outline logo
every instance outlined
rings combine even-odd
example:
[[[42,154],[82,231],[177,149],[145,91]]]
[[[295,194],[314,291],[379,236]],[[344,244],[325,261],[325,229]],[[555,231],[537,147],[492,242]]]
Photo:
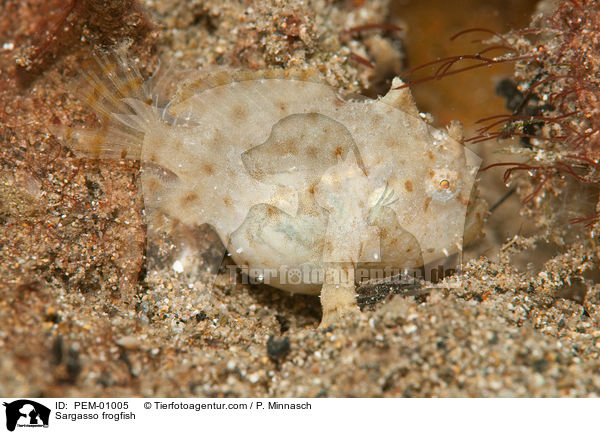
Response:
[[[43,405],[31,400],[21,399],[23,400],[17,400],[10,403],[2,403],[6,408],[6,426],[9,431],[14,431],[16,427],[26,427],[30,428],[35,427],[48,427],[51,410]]]

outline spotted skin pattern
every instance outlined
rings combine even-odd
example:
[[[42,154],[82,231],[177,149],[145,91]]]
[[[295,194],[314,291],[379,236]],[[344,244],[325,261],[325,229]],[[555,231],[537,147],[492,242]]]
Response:
[[[487,208],[473,188],[479,159],[462,146],[460,125],[452,124],[445,130],[436,130],[421,118],[408,89],[395,89],[403,83],[395,78],[391,90],[378,100],[344,98],[338,91],[319,82],[314,72],[280,70],[257,72],[219,70],[211,73],[196,72],[174,78],[158,74],[145,81],[133,63],[121,52],[98,57],[99,71],[86,74],[89,90],[84,99],[102,121],[102,127],[96,130],[56,127],[53,132],[80,155],[102,158],[125,158],[141,160],[143,193],[148,212],[160,212],[187,225],[211,224],[237,264],[264,271],[271,285],[287,291],[321,295],[324,326],[356,311],[354,288],[358,269],[393,267],[398,270],[415,269],[461,251],[463,244],[479,237]]]

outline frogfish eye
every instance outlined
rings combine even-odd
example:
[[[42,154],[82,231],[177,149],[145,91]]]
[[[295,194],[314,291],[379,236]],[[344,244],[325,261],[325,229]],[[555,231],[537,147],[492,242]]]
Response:
[[[426,190],[429,196],[436,201],[442,202],[446,202],[456,197],[460,190],[461,184],[459,174],[451,169],[445,168],[435,169],[430,171],[430,176],[426,184]]]

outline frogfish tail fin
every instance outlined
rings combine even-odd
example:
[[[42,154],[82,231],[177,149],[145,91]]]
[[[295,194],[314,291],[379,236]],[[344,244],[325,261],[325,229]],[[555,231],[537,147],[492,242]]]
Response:
[[[61,125],[50,127],[50,131],[74,151],[78,156],[98,158],[117,158],[140,159],[144,137],[148,130],[162,121],[162,110],[159,105],[159,97],[150,79],[145,81],[134,60],[127,57],[126,47],[122,46],[112,53],[100,52],[94,54],[95,64],[84,73],[81,99],[96,115],[101,123],[101,128],[86,128],[85,126],[69,127]]]

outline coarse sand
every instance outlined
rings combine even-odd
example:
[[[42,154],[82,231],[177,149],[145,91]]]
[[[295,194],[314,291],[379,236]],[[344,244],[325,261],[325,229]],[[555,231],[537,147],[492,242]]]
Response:
[[[336,1],[148,0],[141,6],[131,1],[119,2],[55,2],[6,0],[0,9],[0,73],[0,396],[59,397],[187,396],[210,397],[399,397],[597,396],[600,392],[600,287],[589,278],[567,279],[559,270],[579,268],[582,275],[595,267],[592,252],[580,251],[576,259],[559,255],[537,266],[516,266],[518,255],[541,255],[550,248],[515,235],[495,246],[494,254],[467,262],[462,276],[435,284],[372,283],[359,289],[360,315],[326,329],[318,328],[321,312],[317,297],[290,295],[269,287],[237,284],[225,266],[213,284],[205,272],[181,273],[172,268],[172,259],[192,235],[199,241],[186,247],[209,255],[215,236],[204,228],[183,228],[173,223],[168,234],[148,244],[139,184],[139,164],[129,161],[100,161],[76,158],[48,132],[47,125],[99,125],[80,98],[80,70],[90,63],[92,48],[131,41],[130,51],[147,77],[161,61],[185,68],[316,68],[327,82],[351,92],[375,95],[387,89],[390,79],[404,68],[403,32],[394,29],[403,22],[389,16],[388,1]],[[390,23],[392,27],[359,28],[371,23]]]

